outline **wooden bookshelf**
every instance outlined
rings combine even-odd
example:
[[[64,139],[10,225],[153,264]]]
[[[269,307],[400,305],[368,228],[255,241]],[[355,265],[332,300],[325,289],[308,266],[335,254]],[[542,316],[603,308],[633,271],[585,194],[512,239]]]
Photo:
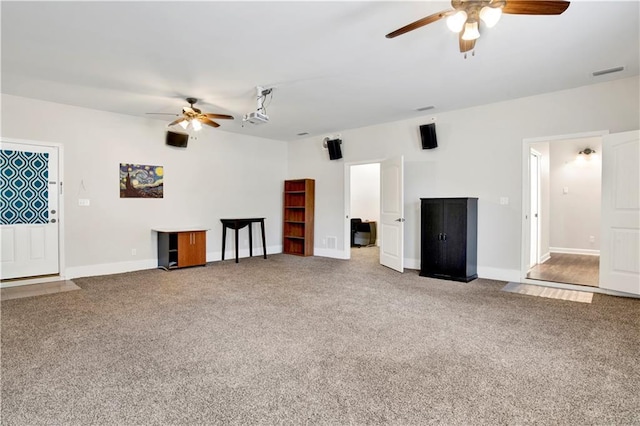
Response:
[[[303,256],[312,256],[314,247],[314,217],[315,195],[315,181],[312,179],[298,179],[296,180],[286,180],[284,184],[284,209],[283,240],[283,252],[287,254],[291,254]]]

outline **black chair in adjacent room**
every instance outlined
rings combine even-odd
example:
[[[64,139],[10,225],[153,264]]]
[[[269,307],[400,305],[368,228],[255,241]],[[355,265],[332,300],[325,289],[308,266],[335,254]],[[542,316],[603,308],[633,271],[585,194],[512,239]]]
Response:
[[[355,244],[355,234],[357,233],[357,229],[358,225],[362,223],[362,219],[360,218],[352,218],[351,221],[351,247],[358,247],[362,246],[359,244]]]

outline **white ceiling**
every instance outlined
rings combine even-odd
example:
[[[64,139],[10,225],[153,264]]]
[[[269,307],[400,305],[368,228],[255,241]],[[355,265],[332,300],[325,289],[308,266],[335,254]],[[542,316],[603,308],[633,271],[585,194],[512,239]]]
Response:
[[[464,57],[458,52],[457,39],[442,20],[394,39],[386,39],[384,35],[414,20],[451,7],[447,1],[377,2],[1,2],[2,67],[2,93],[149,118],[147,112],[180,112],[187,96],[202,98],[202,111],[233,114],[235,121],[220,121],[223,130],[283,140],[297,140],[301,131],[320,136],[347,129],[397,120],[574,87],[639,74],[640,30],[638,1],[593,1],[577,0],[560,16],[504,15],[496,27],[484,31],[477,44],[475,56]],[[255,86],[274,87],[272,100],[267,105],[269,124],[242,127],[242,116],[256,109]],[[624,65],[624,72],[593,78],[591,72]],[[431,105],[437,107],[429,112],[418,112],[414,109]],[[169,122],[170,116],[153,116]],[[205,132],[219,131],[208,127]]]

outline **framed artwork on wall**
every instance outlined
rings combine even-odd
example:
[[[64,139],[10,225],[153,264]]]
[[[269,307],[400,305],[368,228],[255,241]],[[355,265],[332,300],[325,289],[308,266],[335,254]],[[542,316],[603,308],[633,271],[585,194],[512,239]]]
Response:
[[[120,171],[119,175],[120,183],[120,198],[163,198],[163,180],[164,174],[162,166],[145,165],[120,163]]]

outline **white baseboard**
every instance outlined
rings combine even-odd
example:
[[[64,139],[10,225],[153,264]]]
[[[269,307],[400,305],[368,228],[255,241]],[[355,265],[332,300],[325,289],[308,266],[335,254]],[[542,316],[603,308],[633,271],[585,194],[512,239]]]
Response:
[[[222,257],[221,254],[221,250],[211,252],[207,252],[206,257],[207,262],[221,261]],[[267,255],[274,254],[282,253],[283,250],[282,245],[275,245],[273,246],[267,246]],[[225,260],[235,259],[235,249],[231,248],[232,249],[225,250]],[[238,258],[246,258],[250,257],[248,248],[239,249],[239,253]],[[253,247],[253,256],[263,256],[263,251],[262,247]]]
[[[419,270],[420,270],[420,266],[421,264],[420,259],[406,258],[404,260],[404,266],[406,269]]]
[[[550,252],[546,252],[548,253],[543,254],[540,259],[539,263],[541,264],[546,262],[547,261],[551,258],[551,256]]]
[[[158,264],[157,259],[145,259],[147,260],[130,261],[106,264],[89,265],[74,267],[67,267],[65,273],[65,279],[71,279],[91,276],[108,275],[157,268]]]
[[[116,263],[91,265],[75,267],[67,267],[65,273],[64,279],[70,279],[83,277],[115,274],[150,269],[154,269],[158,267],[158,259],[147,259],[145,260],[120,262]],[[206,262],[221,261],[221,251],[206,253]],[[282,246],[267,246],[267,254],[274,254],[282,252]],[[244,258],[249,257],[249,248],[239,250],[239,258]],[[235,259],[235,251],[231,250],[226,253],[225,259]],[[262,247],[253,250],[253,256],[262,256]]]
[[[342,259],[349,259],[343,250],[331,249],[322,248],[314,247],[314,256],[331,258]]]
[[[486,267],[482,266],[478,266],[477,269],[478,276],[481,278],[502,281],[508,281],[518,282],[520,281],[521,273],[519,270],[510,270],[499,268]]]
[[[600,250],[585,249],[565,248],[554,247],[550,247],[550,253],[573,254],[585,255],[600,256]]]

